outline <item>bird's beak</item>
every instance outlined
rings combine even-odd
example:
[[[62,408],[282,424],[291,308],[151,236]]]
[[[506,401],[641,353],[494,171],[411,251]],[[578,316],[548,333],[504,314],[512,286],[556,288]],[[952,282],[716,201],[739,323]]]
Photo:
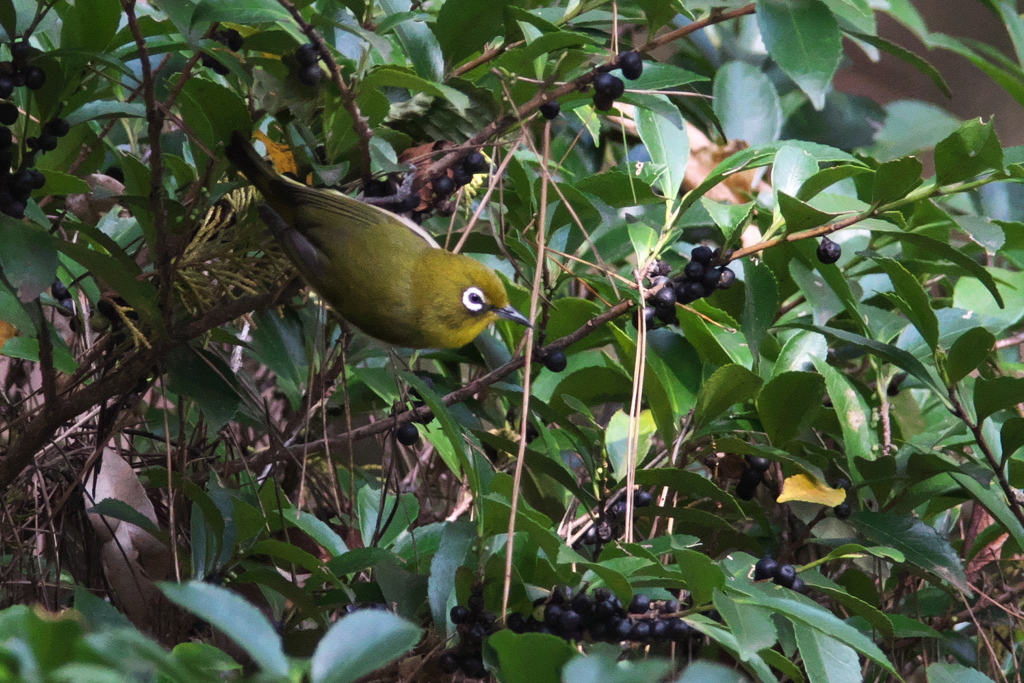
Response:
[[[532,327],[530,321],[520,312],[510,305],[502,308],[495,308],[494,312],[500,317],[507,320],[519,323],[527,327]]]

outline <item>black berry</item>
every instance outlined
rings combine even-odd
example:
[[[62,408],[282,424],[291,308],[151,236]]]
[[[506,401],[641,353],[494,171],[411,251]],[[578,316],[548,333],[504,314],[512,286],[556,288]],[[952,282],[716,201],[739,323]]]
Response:
[[[441,197],[445,197],[451,194],[455,188],[455,183],[449,176],[445,175],[437,178],[432,181],[432,185],[435,193]]]
[[[750,468],[759,472],[765,472],[770,468],[771,462],[770,460],[764,457],[747,455],[745,459]]]
[[[460,163],[452,168],[452,178],[456,187],[460,187],[469,184],[472,180],[472,174]]]
[[[632,51],[619,54],[619,65],[623,77],[629,80],[636,80],[642,75],[643,69],[643,60],[639,53]]]
[[[240,50],[244,43],[244,38],[237,30],[228,28],[220,36],[220,42],[228,47],[231,51],[236,52]]]
[[[549,352],[543,357],[542,361],[547,369],[556,373],[561,372],[567,368],[567,358],[565,354],[562,350],[557,349]]]
[[[70,124],[65,119],[59,118],[55,118],[44,125],[43,129],[45,133],[51,134],[57,137],[63,137],[69,133],[70,129]]]
[[[417,443],[419,439],[419,432],[415,425],[410,422],[406,422],[399,426],[395,431],[396,438],[400,444],[407,446],[411,446]]]
[[[628,608],[628,612],[631,614],[644,614],[650,609],[650,600],[645,594],[635,594]]]
[[[714,252],[710,247],[701,245],[694,248],[691,252],[691,260],[707,265],[712,259]]]
[[[841,246],[827,237],[823,237],[817,249],[817,257],[821,263],[827,265],[836,263],[840,258],[842,254]]]
[[[450,612],[450,617],[453,624],[460,624],[466,622],[470,615],[470,612],[468,608],[460,605],[455,605]]]
[[[645,318],[645,323],[648,328],[654,324],[656,313],[656,309],[652,306],[645,306],[643,310],[643,314]],[[633,324],[635,328],[639,328],[639,309],[634,309],[632,319]]]
[[[459,670],[460,666],[459,658],[452,652],[444,652],[439,659],[439,664],[443,672],[449,674],[454,674]]]
[[[310,86],[315,86],[323,79],[323,72],[319,65],[315,63],[304,67],[299,71],[298,76],[299,81],[305,85]]]
[[[623,81],[617,77],[607,73],[601,73],[596,76],[593,83],[596,94],[614,100],[620,97],[624,94],[625,88]]]
[[[317,64],[318,59],[318,55],[316,50],[312,44],[305,44],[297,48],[295,55],[296,59],[301,66],[306,67]]]
[[[56,136],[48,133],[44,133],[38,137],[38,149],[44,152],[55,150],[58,144],[58,140]]]
[[[754,580],[764,580],[773,577],[778,567],[778,563],[771,555],[766,555],[755,564],[754,569]]]
[[[651,298],[651,303],[658,309],[673,309],[676,303],[676,297],[674,287],[669,283],[664,286],[656,293]]]
[[[0,98],[7,99],[12,95],[15,86],[13,79],[5,75],[0,77]]]
[[[0,103],[0,124],[7,126],[13,125],[17,121],[19,114],[18,107],[12,103],[8,102]]]
[[[719,274],[718,289],[727,290],[736,282],[736,275],[730,268],[726,267],[719,268],[720,276]]]
[[[12,58],[16,61],[22,61],[28,58],[31,52],[31,48],[28,42],[23,40],[13,43],[11,47]]]
[[[653,496],[649,491],[643,490],[638,490],[634,496],[634,507],[641,508],[650,506],[653,502]]]
[[[833,512],[838,519],[845,519],[849,518],[852,512],[852,507],[849,501],[847,500],[834,507]]]
[[[467,171],[473,174],[485,173],[489,171],[489,164],[485,156],[480,152],[474,152],[465,157],[464,164]]]
[[[639,643],[645,643],[649,641],[651,636],[651,627],[650,623],[644,620],[634,622],[630,634],[630,640]]]
[[[593,100],[594,108],[600,111],[607,111],[611,109],[614,104],[615,99],[614,98],[595,93]]]
[[[736,488],[736,495],[743,500],[751,500],[755,495],[757,486],[763,481],[763,473],[757,471],[751,468],[747,468],[743,470]]]
[[[773,582],[786,588],[792,588],[797,577],[796,569],[791,564],[782,564],[777,567],[773,577]]]
[[[539,109],[544,118],[548,120],[554,120],[560,113],[560,104],[556,101],[549,101],[541,105]]]
[[[201,61],[202,65],[209,68],[216,73],[220,75],[227,75],[231,72],[224,64],[212,56],[206,53],[201,53]],[[26,83],[31,89],[31,86],[28,81],[28,76],[26,76]]]

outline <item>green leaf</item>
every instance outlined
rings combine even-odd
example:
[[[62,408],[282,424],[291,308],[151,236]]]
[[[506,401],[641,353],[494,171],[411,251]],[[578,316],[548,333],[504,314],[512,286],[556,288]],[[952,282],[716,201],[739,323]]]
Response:
[[[1024,401],[1024,378],[1010,377],[1003,376],[992,379],[977,378],[974,387],[974,405],[977,415],[977,420],[980,425],[987,417],[998,411],[1016,406]]]
[[[761,650],[773,646],[777,638],[776,630],[772,620],[772,613],[766,608],[748,604],[740,605],[723,591],[717,589],[714,593],[713,603],[736,638],[740,657],[744,661],[748,661]]]
[[[902,265],[893,259],[872,255],[873,259],[879,264],[888,275],[899,298],[896,302],[899,307],[919,332],[932,351],[937,349],[939,338],[939,326],[937,317],[931,306],[931,299],[916,278]]]
[[[727,581],[725,574],[719,565],[706,555],[698,551],[687,549],[677,549],[672,551],[679,569],[685,578],[687,588],[690,592],[695,604],[703,604],[712,600],[715,593],[725,588]]]
[[[684,120],[677,110],[671,115],[640,108],[636,115],[637,132],[647,148],[658,175],[656,183],[663,196],[672,200],[676,197],[682,185],[689,156],[689,143]],[[671,105],[667,97],[663,95],[656,95],[658,100]]]
[[[77,3],[68,8],[62,18],[61,49],[79,49],[90,52],[102,52],[107,47],[117,31],[123,9],[117,0],[94,0],[87,3]]]
[[[576,655],[575,649],[566,641],[553,635],[541,633],[516,634],[507,629],[503,629],[491,636],[486,643],[497,652],[503,679],[509,683],[560,683],[559,671]]]
[[[926,670],[927,683],[994,683],[994,681],[979,670],[954,663],[936,662],[929,665]]]
[[[874,459],[873,447],[879,442],[870,425],[871,411],[865,400],[848,379],[834,367],[830,366],[824,357],[816,357],[811,360],[819,372],[824,376],[827,390],[841,428],[848,470],[857,471],[854,464],[857,458]]]
[[[770,268],[762,262],[757,263],[751,262],[744,265],[746,291],[742,319],[742,330],[753,358],[755,370],[760,367],[761,347],[778,311],[779,285]]]
[[[1002,489],[992,481],[983,484],[967,474],[951,473],[950,475],[956,481],[977,500],[1014,540],[1018,547],[1024,548],[1024,527],[1010,509]]]
[[[361,89],[376,89],[385,86],[404,88],[417,92],[421,92],[443,98],[450,102],[459,114],[465,114],[472,104],[469,98],[463,93],[455,88],[425,79],[410,69],[391,65],[384,65],[372,69],[365,77],[360,85]]]
[[[916,157],[901,157],[903,158],[885,162],[876,170],[872,190],[872,197],[871,202],[873,206],[880,206],[904,197],[915,187],[920,184],[923,165]]]
[[[976,327],[968,330],[959,336],[953,344],[948,353],[944,368],[947,381],[951,386],[958,383],[982,364],[993,350],[995,343],[995,338],[993,334],[983,327]]]
[[[223,360],[211,352],[182,345],[170,353],[167,358],[168,387],[171,391],[192,398],[204,412],[211,428],[218,429],[226,424],[235,416],[242,404],[234,374]]]
[[[731,242],[746,224],[754,206],[755,202],[749,202],[742,204],[722,203],[703,197],[701,203],[717,226],[721,229],[726,243]]]
[[[963,268],[980,281],[993,296],[1000,308],[1004,308],[1004,300],[991,273],[969,256],[954,248],[947,243],[927,236],[923,234],[904,232],[894,228],[879,228],[872,224],[871,231],[877,233],[883,233],[901,241],[907,242],[915,246],[928,251]]]
[[[511,4],[511,0],[498,0],[483,2],[476,0],[447,0],[441,6],[434,29],[437,40],[448,64],[456,64],[465,58],[479,51],[502,30],[504,21],[504,8]]]
[[[476,537],[474,525],[467,520],[457,520],[445,524],[438,549],[431,561],[428,579],[428,598],[435,627],[440,629],[443,624],[446,636],[451,636],[453,632],[449,616],[449,602],[454,593],[456,572],[459,567],[463,566],[468,551]]]
[[[1003,228],[996,223],[986,218],[978,216],[956,216],[954,219],[959,227],[975,242],[984,248],[988,254],[994,255],[1005,245],[1006,237]]]
[[[1001,449],[1004,458],[1009,458],[1017,452],[1024,444],[1024,418],[1020,417],[1010,417],[1002,426],[1000,431]]]
[[[169,600],[209,623],[232,639],[237,644],[268,674],[281,678],[287,677],[289,670],[288,661],[283,651],[281,638],[267,619],[258,609],[235,592],[212,584],[196,581],[178,584],[163,581],[157,585]]]
[[[988,171],[1002,170],[1003,153],[992,122],[985,123],[977,118],[963,123],[959,129],[936,145],[935,152],[936,181],[941,186],[972,179]]]
[[[849,646],[816,628],[806,625],[801,622],[794,622],[794,632],[797,645],[809,679],[813,683],[859,683],[863,680],[859,658],[857,652]]]
[[[424,21],[412,20],[403,20],[394,26],[394,30],[404,51],[418,76],[431,82],[437,83],[443,80],[445,71],[444,59],[441,48],[431,26]],[[379,5],[387,15],[397,15],[411,6],[407,0],[379,0]]]
[[[936,530],[913,517],[869,511],[857,511],[851,517],[852,523],[871,541],[894,548],[903,553],[909,562],[923,571],[944,579],[968,596],[972,594],[967,584],[962,561],[947,539],[940,536]]]
[[[865,33],[851,33],[852,36],[898,58],[907,63],[929,78],[936,87],[948,98],[952,98],[953,94],[949,86],[939,70],[917,54],[876,35],[872,35]]]
[[[627,463],[628,438],[630,418],[624,411],[618,410],[611,418],[605,432],[605,446],[609,460],[618,481],[624,480],[628,472]],[[645,410],[640,413],[638,422],[639,440],[636,457],[637,461],[633,466],[638,466],[650,449],[653,436],[656,431],[656,427],[653,416],[650,410]]]
[[[825,388],[825,382],[820,374],[806,372],[783,372],[772,378],[761,390],[756,401],[759,416],[773,446],[781,447],[804,432],[814,422],[821,407],[821,401]]]
[[[782,69],[807,95],[816,109],[821,110],[825,103],[825,97],[842,56],[842,40],[837,21],[827,6],[819,0],[759,0],[757,4],[757,18],[762,37],[770,55]]]
[[[752,145],[772,142],[778,139],[782,128],[783,114],[777,91],[768,76],[757,67],[744,61],[731,61],[720,67],[715,75],[713,90],[713,105],[715,113],[722,125],[722,129],[728,139],[745,141]]]
[[[792,197],[796,195],[803,184],[819,171],[819,160],[808,151],[788,142],[781,146],[775,155],[772,171],[772,183],[776,194],[785,193]],[[780,204],[780,198],[776,195],[776,204]]]
[[[798,232],[826,224],[840,214],[824,212],[781,191],[776,193],[780,211],[786,223],[785,230],[786,234]]]
[[[248,0],[244,3],[239,3],[234,0],[202,0],[196,6],[191,19],[191,26],[204,26],[216,22],[231,22],[241,24],[255,24],[265,22],[279,22],[290,23],[292,19],[288,11],[278,3],[273,0]]]
[[[698,395],[693,417],[693,433],[699,433],[715,418],[731,406],[754,398],[762,384],[762,379],[744,367],[730,363],[718,369],[704,382]]]
[[[672,665],[666,660],[652,659],[636,661],[625,660],[619,661],[614,652],[603,649],[599,650],[595,649],[585,654],[579,654],[565,665],[561,673],[561,681],[575,683],[648,683],[662,680]],[[664,0],[657,0],[658,4]]]
[[[941,397],[945,394],[944,387],[937,381],[935,377],[918,359],[908,352],[893,345],[879,342],[861,335],[826,326],[818,326],[801,323],[791,323],[782,327],[789,327],[816,331],[827,336],[855,346],[901,368],[920,380],[927,386],[931,388]]]
[[[847,164],[843,164],[819,170],[805,180],[796,194],[796,198],[804,202],[808,201],[824,190],[844,179],[871,172],[871,169],[861,165]]]
[[[0,270],[10,285],[16,288],[18,299],[24,303],[33,300],[54,282],[59,263],[55,241],[48,232],[39,226],[3,215],[0,219]]]
[[[746,683],[749,679],[740,671],[732,667],[708,661],[699,660],[686,667],[674,683]],[[715,3],[720,5],[720,1]]]
[[[817,604],[808,604],[804,601],[785,595],[785,590],[773,585],[753,584],[751,593],[736,601],[741,602],[750,602],[764,606],[787,618],[795,625],[799,623],[825,633],[867,657],[895,675],[896,671],[883,652],[864,634]]]
[[[423,633],[420,627],[389,612],[377,610],[360,610],[347,615],[334,624],[321,639],[310,661],[310,675],[312,683],[350,683],[386,666],[412,650],[419,641]]]

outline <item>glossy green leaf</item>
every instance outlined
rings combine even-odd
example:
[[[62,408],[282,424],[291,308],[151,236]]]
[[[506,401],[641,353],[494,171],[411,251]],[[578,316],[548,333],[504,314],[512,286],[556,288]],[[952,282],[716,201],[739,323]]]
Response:
[[[967,474],[954,473],[950,476],[972,495],[1013,539],[1018,547],[1024,547],[1024,527],[1011,510],[1002,489],[993,481],[983,484]]]
[[[838,23],[828,7],[819,0],[759,0],[757,4],[757,18],[763,39],[770,55],[782,69],[805,92],[817,110],[824,107],[825,97],[842,55],[842,43]]]
[[[875,255],[871,257],[879,264],[889,277],[899,298],[896,305],[907,317],[920,333],[933,352],[937,348],[939,339],[939,329],[938,320],[935,313],[931,307],[931,299],[918,281],[905,267],[895,260]]]
[[[885,162],[876,170],[872,190],[871,202],[873,206],[880,206],[896,200],[901,199],[915,187],[920,184],[923,165],[916,157],[901,157],[903,158]]]
[[[739,232],[746,224],[754,207],[754,201],[742,204],[722,203],[703,197],[701,201],[703,207],[722,231],[726,243],[733,241]]]
[[[858,458],[873,459],[873,448],[879,441],[870,424],[871,411],[863,397],[843,374],[828,364],[824,357],[813,358],[813,363],[825,379],[826,387],[841,428],[848,469],[855,472],[854,462]]]
[[[31,301],[52,284],[56,277],[58,258],[55,241],[46,230],[24,221],[16,220],[5,215],[0,218],[0,270],[8,283],[16,289],[18,298],[23,302]]]
[[[497,652],[504,679],[511,683],[559,683],[561,669],[575,656],[576,652],[568,642],[553,635],[540,633],[515,634],[507,629],[503,629],[489,638],[487,644]]]
[[[987,218],[976,216],[956,216],[955,220],[957,224],[972,240],[985,249],[988,254],[995,255],[1004,245],[1006,241],[1006,236],[1002,227]]]
[[[449,0],[442,4],[438,13],[435,29],[437,40],[448,64],[455,64],[480,50],[502,31],[505,7],[511,4],[510,0],[497,0],[493,2],[479,2],[475,0]]]
[[[732,667],[708,661],[698,660],[686,666],[681,674],[673,683],[745,683],[748,679],[743,673]]]
[[[611,418],[605,432],[605,448],[612,468],[618,481],[623,481],[627,475],[628,469],[629,417],[624,411],[619,410]],[[643,460],[650,448],[656,428],[651,410],[645,410],[640,413],[637,427],[639,435],[635,467]]]
[[[411,650],[419,641],[423,632],[420,627],[389,612],[378,610],[360,610],[345,616],[332,626],[320,640],[310,662],[310,677],[312,683],[351,683],[389,664]]]
[[[212,584],[196,581],[178,584],[165,582],[158,585],[166,597],[174,603],[209,623],[232,639],[237,644],[268,674],[282,678],[288,676],[289,668],[287,659],[283,651],[281,639],[265,616],[254,606],[235,592]]]
[[[754,65],[744,61],[731,61],[720,67],[715,75],[713,94],[713,108],[722,125],[722,129],[729,140],[745,141],[752,145],[767,143],[777,140],[782,129],[783,115],[777,91],[768,76]]]
[[[854,37],[898,58],[910,65],[929,78],[936,87],[947,97],[953,97],[952,92],[942,73],[926,60],[917,54],[879,36],[858,32],[850,34]]]
[[[781,447],[804,432],[815,420],[822,404],[822,399],[825,389],[825,382],[820,374],[806,372],[785,372],[775,376],[764,385],[757,397],[756,404],[759,416],[772,444],[777,447]]]
[[[693,417],[693,431],[698,434],[715,418],[731,406],[754,398],[762,384],[761,378],[740,365],[725,365],[717,370],[704,382],[698,395]]]
[[[454,630],[449,618],[450,600],[454,596],[456,572],[465,562],[467,552],[476,538],[476,529],[467,519],[445,523],[438,549],[431,561],[428,583],[428,597],[432,616],[435,626],[440,629],[443,625],[445,633],[450,636]]]
[[[1024,402],[1024,378],[1010,377],[997,377],[993,379],[977,378],[974,387],[974,404],[978,423],[983,422],[987,417],[1000,410],[1011,408]]]
[[[926,668],[927,683],[994,683],[993,680],[980,671],[956,663],[944,662],[934,662]]]
[[[975,327],[968,330],[959,336],[949,350],[945,364],[945,373],[950,386],[958,383],[982,364],[993,350],[995,343],[995,338],[993,334],[983,327]]]
[[[794,622],[794,631],[797,645],[809,679],[813,683],[861,683],[863,679],[858,654],[853,648],[822,631],[800,622]]]
[[[736,638],[740,659],[746,661],[763,649],[774,646],[777,636],[772,619],[772,613],[766,608],[748,604],[738,605],[735,600],[720,590],[715,590],[713,603]]]
[[[619,661],[613,652],[600,650],[577,655],[562,668],[560,682],[565,683],[646,683],[663,679],[670,669],[670,664],[667,660],[653,659],[635,661],[627,660]]]
[[[637,133],[646,146],[657,174],[656,184],[664,198],[675,198],[682,185],[689,157],[689,141],[684,120],[680,114],[668,115],[642,108],[636,113]],[[657,95],[659,101],[669,102],[666,96]]]
[[[754,369],[759,367],[762,345],[775,318],[778,307],[779,285],[770,268],[765,263],[747,263],[744,268],[746,291],[742,320],[742,330],[754,360]]]
[[[941,185],[947,185],[975,178],[985,172],[1002,169],[1003,159],[1002,150],[992,122],[983,122],[979,119],[973,119],[964,123],[959,129],[936,145],[935,151],[936,181]]]
[[[234,374],[223,360],[210,352],[183,346],[171,352],[167,358],[167,367],[168,387],[171,391],[193,399],[204,412],[210,425],[215,429],[219,429],[234,417],[242,405],[242,401]]]
[[[947,539],[940,536],[936,530],[915,517],[868,511],[856,511],[850,518],[855,526],[871,541],[897,549],[905,555],[907,561],[926,573],[932,574],[948,582],[967,595],[972,593],[967,583],[962,561]]]
[[[780,211],[786,223],[785,231],[787,234],[797,232],[824,225],[831,221],[838,215],[818,210],[809,204],[801,201],[783,192],[776,192]]]

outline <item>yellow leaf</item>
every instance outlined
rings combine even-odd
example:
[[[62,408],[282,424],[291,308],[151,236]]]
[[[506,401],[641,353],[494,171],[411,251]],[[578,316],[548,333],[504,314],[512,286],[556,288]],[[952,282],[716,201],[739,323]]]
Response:
[[[835,489],[830,487],[811,476],[804,474],[800,474],[788,477],[784,480],[782,492],[776,501],[780,503],[791,501],[800,501],[819,504],[830,507],[835,507],[846,500],[847,494],[846,489]]]
[[[2,349],[7,340],[17,335],[17,328],[5,321],[0,320],[0,349]]]
[[[274,141],[261,131],[257,130],[254,134],[256,138],[264,143],[273,164],[279,173],[286,173],[291,172],[297,176],[298,172],[298,168],[289,146]]]

